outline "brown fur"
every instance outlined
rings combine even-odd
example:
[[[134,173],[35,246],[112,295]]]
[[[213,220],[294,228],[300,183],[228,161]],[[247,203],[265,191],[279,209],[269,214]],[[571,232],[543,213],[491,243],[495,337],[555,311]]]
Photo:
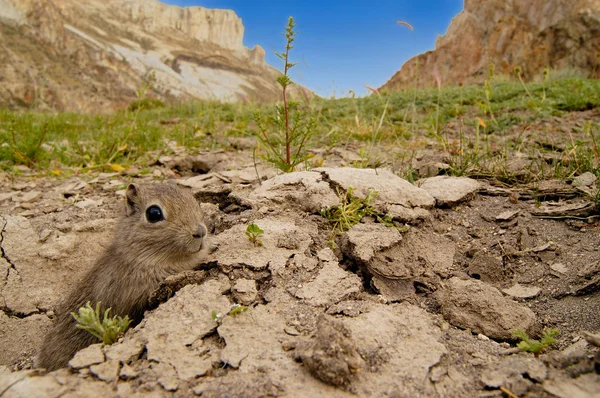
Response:
[[[127,189],[126,212],[117,224],[112,243],[82,280],[76,285],[58,310],[56,322],[44,341],[37,365],[48,370],[53,370],[65,366],[77,351],[99,340],[89,333],[76,327],[76,323],[71,314],[90,301],[93,306],[102,301],[102,309],[112,308],[111,315],[129,316],[135,325],[141,321],[149,296],[167,276],[191,269],[198,264],[203,252],[206,229],[202,223],[200,205],[190,193],[172,184],[140,185],[131,184]],[[152,205],[157,205],[162,208],[165,220],[157,223],[151,223],[146,220],[146,209]]]

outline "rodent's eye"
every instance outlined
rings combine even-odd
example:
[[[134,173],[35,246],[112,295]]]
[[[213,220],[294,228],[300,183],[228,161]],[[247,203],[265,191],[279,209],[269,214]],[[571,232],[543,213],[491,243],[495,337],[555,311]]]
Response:
[[[152,205],[146,209],[146,218],[148,222],[152,223],[156,223],[160,221],[164,220],[164,217],[162,209],[158,206],[156,205]]]

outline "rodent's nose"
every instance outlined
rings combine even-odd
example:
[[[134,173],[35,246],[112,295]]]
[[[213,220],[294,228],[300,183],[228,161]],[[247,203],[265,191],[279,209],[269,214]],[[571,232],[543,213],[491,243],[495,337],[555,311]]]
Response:
[[[207,233],[207,231],[206,227],[202,224],[198,224],[198,227],[196,233],[195,232],[192,236],[197,239],[200,239],[205,237]]]

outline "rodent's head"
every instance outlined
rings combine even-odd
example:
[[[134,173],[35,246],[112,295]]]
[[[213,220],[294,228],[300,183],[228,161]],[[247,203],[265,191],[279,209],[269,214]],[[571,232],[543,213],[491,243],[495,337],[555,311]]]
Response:
[[[205,247],[205,237],[208,231],[202,221],[202,213],[198,202],[190,192],[171,184],[150,184],[146,185],[130,184],[126,190],[126,212],[116,239],[121,239],[122,243],[131,246],[139,255],[148,256],[159,256],[163,258],[179,257],[196,254]]]

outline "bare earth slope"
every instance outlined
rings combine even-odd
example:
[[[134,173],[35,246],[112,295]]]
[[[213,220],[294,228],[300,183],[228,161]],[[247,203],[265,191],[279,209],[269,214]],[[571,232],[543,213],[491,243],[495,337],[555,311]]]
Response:
[[[74,111],[95,111],[121,108],[136,98],[136,90],[153,75],[156,79],[153,96],[163,99],[216,99],[225,101],[252,100],[273,100],[279,98],[275,78],[280,73],[264,62],[264,50],[258,46],[251,50],[242,45],[244,29],[241,19],[232,10],[217,10],[194,7],[183,8],[165,5],[154,0],[91,0],[83,2],[75,0],[0,0],[0,105],[17,107],[28,106],[46,107]]]
[[[600,0],[485,0],[464,0],[464,10],[453,19],[445,35],[438,38],[435,49],[410,59],[382,88],[396,90],[414,86],[416,75],[419,80],[419,85],[434,86],[434,71],[439,73],[444,84],[450,84],[482,82],[487,74],[489,64],[494,64],[496,73],[511,74],[516,66],[520,66],[526,79],[541,73],[546,66],[557,69],[577,68],[589,73],[597,73],[600,68]]]

